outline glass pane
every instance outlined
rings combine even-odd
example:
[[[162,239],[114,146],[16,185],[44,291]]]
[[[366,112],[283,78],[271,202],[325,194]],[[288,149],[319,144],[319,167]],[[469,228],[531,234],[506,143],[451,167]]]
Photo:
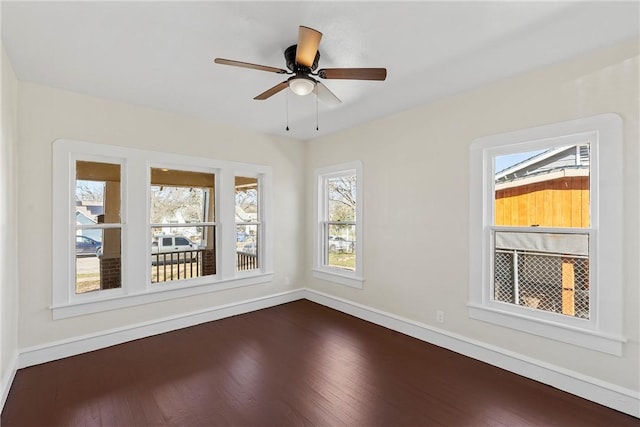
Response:
[[[584,234],[536,233],[513,232],[495,232],[494,285],[494,300],[585,319],[589,319],[589,236]]]
[[[259,239],[259,226],[255,223],[260,221],[259,212],[259,187],[257,178],[237,176],[235,179],[235,190],[236,252],[236,267],[237,271],[246,271],[259,268],[259,253],[258,249]]]
[[[121,200],[120,195],[120,165],[105,163],[81,161],[76,161],[76,188],[75,192],[76,208],[76,220],[78,225],[91,225],[103,223],[120,223]]]
[[[154,224],[179,224],[209,222],[214,222],[214,183],[215,177],[213,173],[205,173],[175,170],[163,168],[151,168],[151,186],[150,221]]]
[[[78,229],[76,237],[76,293],[80,294],[92,291],[117,288],[121,288],[121,228],[112,229]]]
[[[235,191],[236,213],[236,222],[254,222],[258,221],[258,179],[256,178],[243,177],[237,176],[235,179]]]
[[[350,270],[355,270],[356,264],[355,265],[356,254],[355,250],[356,236],[356,229],[355,225],[343,225],[329,224],[328,229],[326,245],[326,264],[329,266],[342,268]]]
[[[237,271],[245,271],[259,268],[259,253],[258,249],[259,245],[259,230],[258,225],[237,224],[236,227],[236,259]]]
[[[327,179],[326,186],[328,201],[328,221],[356,221],[356,174],[331,178]]]
[[[506,226],[585,228],[590,227],[590,204],[589,183],[590,160],[589,143],[571,146],[557,147],[541,151],[519,153],[495,157],[495,208],[494,213],[495,225]]]
[[[216,274],[215,231],[215,226],[201,226],[175,225],[164,227],[152,227],[151,258],[151,283],[187,279]]]

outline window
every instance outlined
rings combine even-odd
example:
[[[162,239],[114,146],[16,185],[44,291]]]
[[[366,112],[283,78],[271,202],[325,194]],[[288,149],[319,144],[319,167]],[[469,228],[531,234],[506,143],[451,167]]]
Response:
[[[247,271],[255,269],[259,267],[259,251],[261,236],[261,210],[259,207],[259,183],[257,178],[251,177],[235,176],[235,210],[236,232],[236,246],[237,260],[236,267],[237,271]]]
[[[150,171],[151,182],[150,189],[151,273],[151,283],[157,283],[215,275],[216,271],[215,198],[214,193],[215,173],[171,169],[163,167],[152,167]]]
[[[121,184],[121,164],[76,160],[75,165],[75,208],[73,214],[75,218],[76,251],[75,270],[75,293],[80,294],[109,289],[121,288],[121,200],[120,196]]]
[[[317,193],[316,197],[317,203],[316,216],[317,230],[315,238],[315,260],[313,273],[315,277],[347,285],[361,288],[363,283],[362,272],[362,222],[361,203],[358,199],[362,197],[362,166],[360,162],[352,162],[322,169],[316,171]]]
[[[613,354],[621,354],[622,268],[619,259],[622,243],[620,230],[622,205],[620,164],[621,148],[621,121],[616,115],[600,115],[595,117],[481,138],[473,142],[471,148],[471,188],[470,317]]]
[[[271,184],[271,167],[139,150],[75,141],[59,140],[54,142],[53,165],[53,273],[52,310],[54,319],[62,318],[270,281],[273,275],[269,224]],[[242,249],[255,259],[250,268],[238,269],[237,237],[240,226],[251,239]],[[238,204],[252,215],[238,222],[236,214]],[[238,202],[241,192],[246,196],[245,202]],[[236,177],[238,169],[244,172]]]

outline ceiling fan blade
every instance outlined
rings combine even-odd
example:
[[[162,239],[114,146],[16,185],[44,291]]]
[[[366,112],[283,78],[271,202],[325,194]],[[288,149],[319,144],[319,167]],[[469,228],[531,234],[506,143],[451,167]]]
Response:
[[[337,105],[342,102],[332,91],[328,89],[325,85],[318,81],[315,86],[314,91],[319,100],[326,104],[331,105]]]
[[[253,98],[255,100],[265,100],[288,87],[288,81],[283,81],[264,92]]]
[[[318,76],[325,79],[343,79],[366,80],[377,80],[382,81],[386,79],[387,72],[386,68],[331,68],[327,69],[322,69],[317,72]]]
[[[253,69],[281,74],[285,74],[286,70],[274,67],[267,66],[238,61],[221,58],[215,58],[214,62],[217,64],[227,65],[246,68]]]
[[[314,62],[315,58],[322,35],[322,33],[309,27],[301,26],[299,28],[299,34],[296,52],[296,57],[295,62],[299,65],[306,67],[311,68]]]

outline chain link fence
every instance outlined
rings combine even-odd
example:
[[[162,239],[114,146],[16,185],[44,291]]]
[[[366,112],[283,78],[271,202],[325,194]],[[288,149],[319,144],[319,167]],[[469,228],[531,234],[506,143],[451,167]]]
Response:
[[[570,256],[559,254],[535,253],[517,250],[496,249],[495,254],[494,277],[494,300],[500,301],[585,319],[589,319],[589,271],[588,256]]]

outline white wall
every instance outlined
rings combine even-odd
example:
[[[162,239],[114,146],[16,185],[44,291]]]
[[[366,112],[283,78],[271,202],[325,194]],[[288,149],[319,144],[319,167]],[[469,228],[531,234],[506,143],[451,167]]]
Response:
[[[300,166],[304,161],[304,144],[295,141],[270,137],[205,121],[86,96],[25,82],[19,82],[18,119],[20,142],[18,155],[19,183],[19,275],[20,279],[19,348],[24,349],[122,327],[156,320],[277,293],[299,286],[299,266],[303,263],[300,253],[303,237],[302,222],[304,175]],[[268,165],[273,168],[273,216],[275,221],[274,264],[275,277],[273,282],[72,318],[53,321],[49,308],[51,304],[52,251],[57,250],[52,238],[51,212],[52,141],[63,138],[203,157]],[[285,277],[290,277],[290,284],[285,286]]]
[[[312,258],[309,252],[306,261],[306,283],[312,289],[395,315],[443,329],[451,333],[517,353],[542,363],[572,371],[632,390],[640,390],[639,337],[639,199],[639,117],[638,100],[639,62],[637,42],[624,44],[574,60],[404,112],[331,136],[309,142],[307,156],[307,192],[313,195],[313,169],[360,158],[364,166],[364,289],[359,290],[315,279],[311,275]],[[470,319],[467,314],[469,278],[468,258],[469,232],[469,144],[478,137],[588,116],[613,111],[624,119],[624,226],[625,232],[624,257],[624,333],[627,339],[621,358]],[[312,196],[307,199],[307,242],[312,242],[313,219]],[[445,324],[435,324],[435,310],[445,311]],[[420,82],[437,85],[442,82]]]
[[[17,240],[17,226],[16,157],[18,136],[17,131],[17,89],[18,85],[15,74],[4,50],[4,46],[0,45],[0,60],[1,72],[0,95],[0,209],[0,408],[4,402],[9,385],[15,371],[18,351],[17,329],[18,325],[18,300],[17,263],[15,255],[18,249]]]

